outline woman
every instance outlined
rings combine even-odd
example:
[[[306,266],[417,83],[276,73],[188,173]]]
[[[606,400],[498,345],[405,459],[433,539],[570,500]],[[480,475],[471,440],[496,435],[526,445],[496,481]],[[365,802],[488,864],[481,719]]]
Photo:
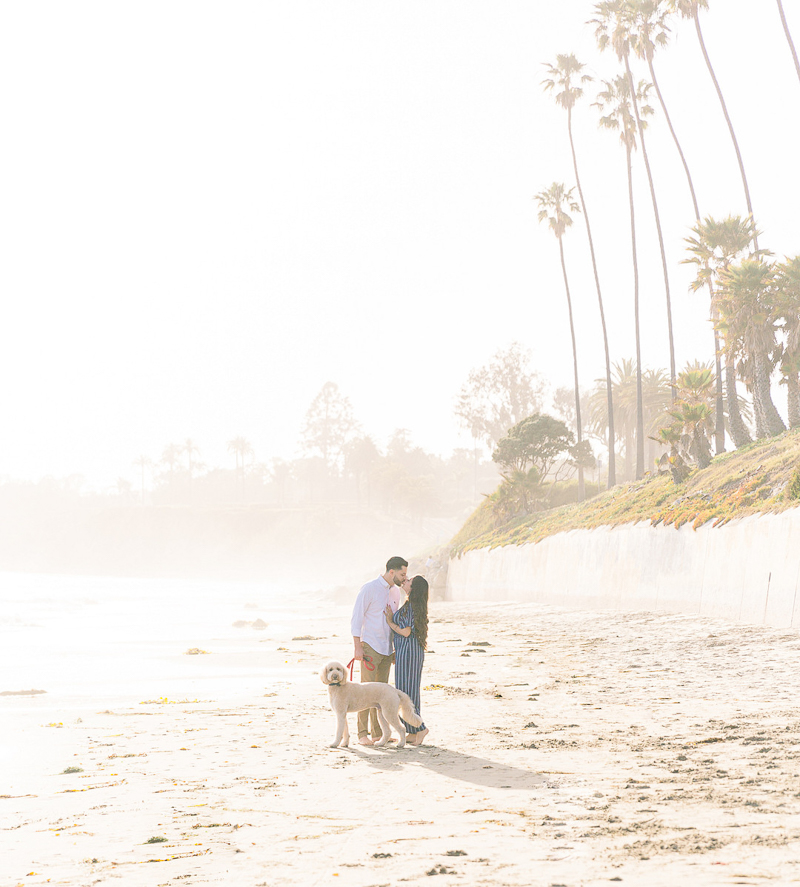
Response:
[[[414,704],[416,712],[420,714],[420,697],[421,677],[427,640],[428,622],[428,582],[423,576],[415,576],[410,583],[410,588],[406,589],[407,579],[402,589],[408,593],[408,600],[393,614],[389,605],[385,611],[387,622],[394,634],[395,650],[395,684],[398,689],[408,694]],[[409,735],[407,743],[413,745],[421,745],[429,729],[423,724],[418,727],[409,726],[404,720],[405,729]]]

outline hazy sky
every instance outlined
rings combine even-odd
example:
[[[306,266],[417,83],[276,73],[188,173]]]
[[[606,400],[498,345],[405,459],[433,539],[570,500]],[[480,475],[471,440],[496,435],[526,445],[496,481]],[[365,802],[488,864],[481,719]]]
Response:
[[[0,270],[4,310],[0,333],[0,476],[22,478],[80,473],[101,488],[121,475],[136,477],[130,462],[141,452],[158,458],[165,444],[193,437],[208,464],[234,464],[225,443],[238,434],[251,440],[259,460],[293,456],[305,410],[325,381],[336,381],[365,428],[381,443],[400,425],[425,449],[445,453],[466,442],[452,416],[453,399],[471,369],[516,338],[533,349],[537,368],[557,385],[571,385],[571,352],[556,241],[536,220],[535,193],[557,180],[573,184],[564,115],[540,89],[544,63],[573,50],[597,77],[615,76],[616,62],[594,49],[591,2],[432,1],[106,2],[5,3],[0,14],[0,225]],[[800,251],[797,215],[800,87],[773,0],[713,0],[702,26],[741,144],[763,244],[781,255]],[[745,212],[742,187],[730,139],[690,23],[677,23],[672,46],[656,59],[660,82],[694,175],[702,213]],[[634,354],[628,216],[624,155],[615,135],[598,130],[589,99],[574,115],[579,161],[597,243],[613,360]],[[690,270],[678,265],[692,212],[685,178],[661,118],[650,124],[650,148],[670,262],[678,361],[711,356],[706,302],[686,293]],[[644,362],[649,366],[668,365],[663,286],[647,185],[638,163],[637,176]],[[597,305],[582,223],[565,240],[575,306],[582,386],[604,374]],[[800,43],[800,7],[791,0],[784,5],[795,39]]]

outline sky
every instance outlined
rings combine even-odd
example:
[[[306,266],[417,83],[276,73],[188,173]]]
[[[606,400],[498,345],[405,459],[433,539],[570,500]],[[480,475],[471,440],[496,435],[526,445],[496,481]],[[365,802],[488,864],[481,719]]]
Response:
[[[252,442],[258,461],[296,457],[305,412],[325,382],[336,382],[366,432],[383,445],[396,427],[408,428],[413,442],[442,456],[470,442],[453,415],[454,400],[470,371],[516,340],[531,349],[533,366],[555,386],[572,385],[572,354],[557,242],[536,217],[535,194],[556,181],[574,185],[564,114],[541,89],[545,63],[573,51],[596,79],[618,74],[616,59],[595,49],[591,2],[428,0],[376,3],[371,0],[273,0],[269,2],[82,2],[3,5],[0,15],[0,284],[4,309],[0,333],[0,478],[25,479],[82,474],[96,490],[137,475],[131,462],[142,453],[158,459],[167,444],[193,438],[208,465],[234,466],[226,443],[240,434]],[[797,216],[800,86],[773,0],[712,0],[701,25],[741,146],[762,243],[781,257],[800,251]],[[634,355],[633,300],[625,158],[615,135],[598,130],[594,84],[574,117],[576,148],[599,261],[613,361]],[[670,46],[655,59],[660,83],[694,177],[702,214],[719,216],[746,211],[734,151],[691,24],[677,21]],[[679,264],[693,215],[686,180],[662,117],[657,113],[646,133],[668,255],[678,364],[713,356],[707,301],[687,293],[691,270]],[[648,367],[668,366],[664,288],[650,198],[640,158],[634,160],[644,363]],[[564,243],[574,306],[581,387],[589,388],[605,373],[597,303],[583,223],[578,216]],[[788,25],[800,42],[800,7],[786,2]]]

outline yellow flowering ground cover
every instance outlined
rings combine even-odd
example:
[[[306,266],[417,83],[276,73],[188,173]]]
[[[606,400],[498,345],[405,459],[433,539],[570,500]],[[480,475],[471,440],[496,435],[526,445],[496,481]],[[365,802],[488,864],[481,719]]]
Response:
[[[456,554],[473,549],[536,542],[550,535],[575,529],[589,529],[605,525],[614,526],[642,521],[676,526],[690,523],[696,528],[710,521],[719,526],[732,519],[758,513],[777,512],[800,505],[800,429],[794,429],[777,437],[757,441],[746,447],[715,457],[707,469],[693,471],[684,483],[676,485],[669,475],[647,476],[640,481],[620,485],[581,504],[571,504],[521,517],[504,524],[497,524],[488,499],[479,506],[451,542],[452,553]]]

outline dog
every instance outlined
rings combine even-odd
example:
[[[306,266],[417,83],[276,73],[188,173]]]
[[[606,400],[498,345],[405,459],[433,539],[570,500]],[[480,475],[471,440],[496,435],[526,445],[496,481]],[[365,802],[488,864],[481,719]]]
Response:
[[[338,661],[330,661],[321,669],[320,676],[322,682],[328,686],[331,708],[337,716],[337,730],[335,740],[329,747],[334,748],[340,745],[349,746],[348,713],[376,708],[382,734],[381,738],[374,746],[385,747],[391,734],[390,724],[398,734],[397,748],[404,747],[406,739],[405,729],[399,717],[400,712],[405,721],[413,726],[421,726],[422,720],[415,712],[413,702],[407,694],[386,683],[378,682],[356,683],[349,681],[347,668]]]

